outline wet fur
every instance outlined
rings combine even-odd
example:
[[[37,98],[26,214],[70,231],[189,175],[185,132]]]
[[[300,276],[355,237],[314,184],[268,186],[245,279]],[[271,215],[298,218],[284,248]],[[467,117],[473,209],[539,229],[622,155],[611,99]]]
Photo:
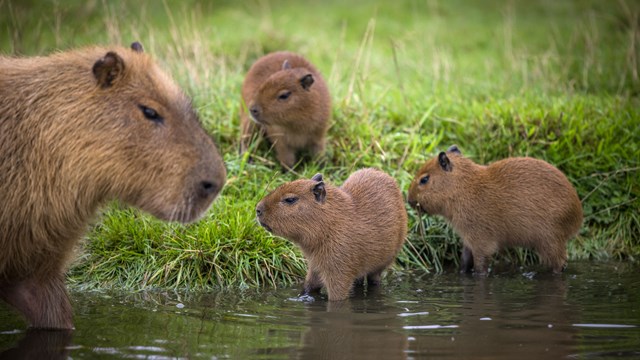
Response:
[[[324,152],[326,135],[328,128],[331,109],[331,99],[324,79],[314,66],[301,56],[290,52],[275,52],[258,59],[249,70],[244,80],[242,90],[243,106],[241,106],[241,154],[247,150],[254,135],[263,136],[273,145],[278,160],[284,168],[291,169],[298,161],[298,154],[303,150],[314,156]],[[291,96],[285,100],[279,100],[278,96],[285,91],[291,91]],[[306,77],[313,82],[309,85],[300,83]],[[285,61],[290,65],[290,69],[282,69]],[[253,117],[248,113],[251,109],[256,113]]]
[[[114,198],[140,208],[164,220],[187,222],[196,220],[210,205],[225,183],[226,172],[222,160],[212,140],[203,130],[189,100],[178,87],[137,44],[130,49],[115,47],[106,48],[96,47],[54,54],[46,57],[18,58],[0,57],[0,197],[3,203],[0,211],[0,297],[21,311],[32,328],[72,328],[71,308],[65,288],[63,274],[74,246],[84,233],[100,206]],[[156,110],[163,121],[146,118],[140,104]]]
[[[583,216],[581,204],[576,191],[566,177],[557,168],[541,160],[525,157],[507,158],[485,166],[476,164],[469,159],[462,156],[456,148],[426,162],[418,172],[409,189],[408,202],[414,206],[418,206],[428,214],[440,215],[447,219],[463,240],[462,271],[474,269],[477,274],[486,274],[490,257],[502,248],[523,247],[534,249],[543,263],[551,267],[554,272],[561,272],[566,265],[567,259],[566,245],[569,239],[576,235],[581,227]],[[419,180],[429,174],[429,181],[422,186]],[[449,171],[445,170],[441,164],[443,159],[447,159]]]
[[[325,285],[330,300],[343,300],[348,298],[355,281],[367,279],[369,285],[377,285],[384,270],[392,264],[405,239],[407,232],[407,216],[402,195],[396,182],[389,175],[374,169],[363,169],[352,174],[340,188],[322,182],[326,193],[323,200],[319,200],[313,190],[319,185],[318,175],[312,179],[303,179],[284,184],[265,197],[257,206],[257,218],[260,223],[275,234],[288,239],[300,247],[308,263],[308,271],[304,286],[304,293],[317,292]],[[282,201],[286,198],[295,196],[299,199],[295,205],[288,205]]]

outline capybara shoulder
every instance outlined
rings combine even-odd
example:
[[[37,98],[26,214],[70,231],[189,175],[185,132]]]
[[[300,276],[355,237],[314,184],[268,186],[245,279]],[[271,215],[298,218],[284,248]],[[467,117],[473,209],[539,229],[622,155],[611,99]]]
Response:
[[[341,187],[335,187],[325,182],[321,173],[309,179],[302,179],[283,184],[260,201],[256,208],[257,220],[263,227],[274,234],[288,239],[299,246],[307,259],[309,268],[304,287],[305,294],[326,286],[330,300],[341,300],[348,297],[354,281],[366,278],[371,286],[379,282],[381,274],[394,260],[405,239],[407,230],[407,217],[401,192],[395,180],[383,172],[373,169],[362,169],[352,174]]]
[[[555,272],[561,272],[566,265],[567,258],[566,245],[569,239],[577,234],[581,226],[583,217],[581,203],[576,191],[564,174],[548,162],[528,157],[517,157],[500,160],[487,166],[479,165],[462,155],[457,146],[452,146],[449,150],[426,162],[418,172],[409,188],[408,202],[429,214],[440,215],[450,222],[463,241],[462,270],[467,272],[472,266],[479,275],[487,272],[489,258],[501,248],[519,246],[535,249],[542,262],[552,267]]]
[[[163,71],[137,42],[130,47],[91,47],[32,58],[0,57],[0,197],[3,201],[0,219],[0,296],[23,312],[32,327],[71,328],[71,312],[62,309],[70,307],[64,287],[62,272],[74,246],[101,205],[116,199],[146,211],[163,220],[186,222],[194,221],[207,210],[225,183],[226,171],[215,144],[202,127],[189,99],[167,73]]]
[[[324,150],[326,134],[328,129],[331,110],[331,98],[325,81],[317,69],[308,61],[300,55],[285,51],[267,54],[256,61],[248,71],[242,86],[242,94],[243,104],[241,114],[241,151],[245,152],[253,135],[257,132],[264,135],[273,144],[278,161],[286,168],[292,168],[298,160],[298,152],[306,151],[315,156]]]

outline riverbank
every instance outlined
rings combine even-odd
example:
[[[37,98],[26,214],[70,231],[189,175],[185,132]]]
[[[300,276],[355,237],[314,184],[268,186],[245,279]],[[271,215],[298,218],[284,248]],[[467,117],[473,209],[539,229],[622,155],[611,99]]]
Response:
[[[1,53],[34,55],[95,43],[127,44],[137,39],[159,60],[193,98],[203,123],[222,151],[229,176],[224,192],[201,222],[190,225],[166,224],[119,204],[111,204],[91,229],[69,273],[71,285],[82,288],[113,287],[134,289],[151,287],[202,289],[221,286],[278,286],[299,281],[306,271],[304,260],[293,244],[272,236],[255,224],[254,205],[269,191],[284,182],[322,172],[328,181],[340,185],[355,168],[378,167],[395,177],[406,194],[410,182],[422,162],[454,143],[475,162],[486,163],[509,156],[534,156],[560,167],[574,184],[583,203],[585,221],[579,236],[569,243],[570,261],[580,259],[637,261],[640,257],[640,152],[639,5],[631,2],[604,3],[596,1],[535,2],[412,1],[388,2],[261,2],[238,4],[234,2],[168,1],[163,8],[147,0],[138,3],[69,1],[63,5],[10,1],[0,2]],[[333,113],[326,154],[320,163],[305,163],[293,173],[282,173],[273,153],[264,148],[253,153],[253,162],[238,154],[240,89],[245,72],[260,55],[283,48],[302,53],[325,75],[333,98]],[[450,228],[440,218],[422,217],[409,208],[409,235],[396,267],[439,270],[458,261],[460,244]],[[536,263],[535,255],[526,251],[510,251],[497,257],[501,262]]]

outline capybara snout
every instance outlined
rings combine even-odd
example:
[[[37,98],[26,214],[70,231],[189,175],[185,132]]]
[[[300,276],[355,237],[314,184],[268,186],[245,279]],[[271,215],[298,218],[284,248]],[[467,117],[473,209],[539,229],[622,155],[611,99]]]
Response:
[[[250,108],[250,113],[253,120],[259,123],[261,122],[260,117],[261,110],[259,106],[254,104]]]
[[[211,139],[205,134],[198,134],[197,136],[206,136],[201,145],[197,146],[193,149],[194,153],[193,157],[198,160],[191,165],[186,160],[190,157],[187,155],[183,158],[185,166],[186,175],[182,176],[178,172],[175,178],[166,180],[173,186],[171,182],[175,181],[177,182],[184,181],[183,187],[185,190],[181,197],[178,195],[173,202],[175,210],[165,219],[171,221],[190,222],[198,219],[204,213],[224,187],[226,176],[226,171],[221,158]],[[176,147],[181,146],[176,143]]]
[[[419,209],[419,204],[416,199],[410,198],[408,198],[408,202],[411,208]]]

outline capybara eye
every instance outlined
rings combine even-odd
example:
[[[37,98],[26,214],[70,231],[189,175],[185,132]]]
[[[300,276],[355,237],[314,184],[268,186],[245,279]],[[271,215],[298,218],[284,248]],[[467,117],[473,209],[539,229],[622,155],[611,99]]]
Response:
[[[159,115],[157,111],[151,108],[147,107],[143,105],[139,105],[139,107],[143,113],[146,118],[157,123],[163,123],[164,119]]]
[[[286,100],[290,97],[291,93],[291,91],[285,91],[278,96],[278,100]]]
[[[286,204],[291,205],[297,202],[298,201],[298,197],[288,197],[281,200]]]
[[[428,183],[429,179],[429,175],[427,175],[423,176],[419,181],[419,184],[422,185],[424,185]]]

